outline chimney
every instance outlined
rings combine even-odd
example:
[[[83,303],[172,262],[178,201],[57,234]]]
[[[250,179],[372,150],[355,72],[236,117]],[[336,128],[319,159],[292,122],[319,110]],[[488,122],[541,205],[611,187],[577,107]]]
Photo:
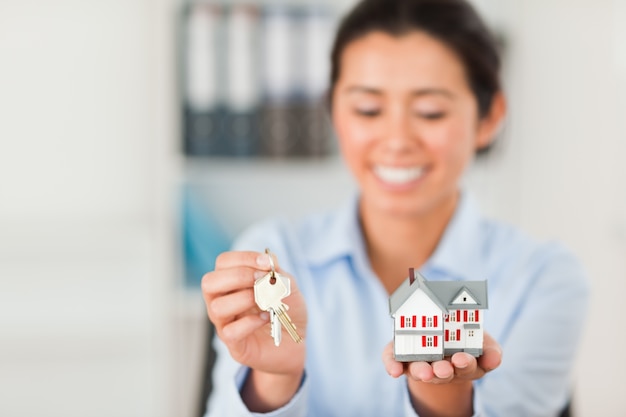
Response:
[[[409,268],[409,283],[411,286],[414,282],[415,280],[415,273],[414,268]]]

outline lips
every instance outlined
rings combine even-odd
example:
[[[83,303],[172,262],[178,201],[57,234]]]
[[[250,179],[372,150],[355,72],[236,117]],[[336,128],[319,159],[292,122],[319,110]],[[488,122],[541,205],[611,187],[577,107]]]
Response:
[[[376,165],[373,170],[374,174],[383,182],[395,185],[407,184],[417,180],[423,176],[426,170],[423,166],[400,167],[396,167]]]

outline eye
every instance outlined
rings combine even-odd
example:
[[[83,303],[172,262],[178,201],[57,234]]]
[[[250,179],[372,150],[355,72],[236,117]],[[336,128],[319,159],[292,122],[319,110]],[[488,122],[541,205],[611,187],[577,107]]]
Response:
[[[356,108],[354,112],[360,116],[371,118],[375,117],[381,114],[381,110],[377,108]]]
[[[445,104],[440,102],[442,100],[437,100],[430,98],[423,98],[417,100],[412,104],[411,109],[415,117],[425,120],[430,121],[434,121],[442,119],[446,117],[449,110]]]
[[[446,112],[417,112],[416,114],[417,116],[427,120],[437,120],[442,119],[446,116]]]

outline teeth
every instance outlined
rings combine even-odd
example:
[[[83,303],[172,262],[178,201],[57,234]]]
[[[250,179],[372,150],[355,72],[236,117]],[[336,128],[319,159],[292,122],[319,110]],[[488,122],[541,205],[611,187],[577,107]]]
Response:
[[[404,184],[415,180],[419,178],[424,174],[424,167],[403,167],[375,166],[374,169],[374,173],[382,180],[389,183],[398,184]]]

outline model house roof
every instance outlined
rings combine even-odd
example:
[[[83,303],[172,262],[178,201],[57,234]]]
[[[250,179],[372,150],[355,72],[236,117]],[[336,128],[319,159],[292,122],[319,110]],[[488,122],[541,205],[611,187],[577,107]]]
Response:
[[[446,313],[450,310],[461,309],[488,309],[487,281],[428,281],[418,272],[411,268],[409,271],[409,276],[394,292],[389,299],[389,308],[391,316],[403,305],[413,292],[420,288]]]

